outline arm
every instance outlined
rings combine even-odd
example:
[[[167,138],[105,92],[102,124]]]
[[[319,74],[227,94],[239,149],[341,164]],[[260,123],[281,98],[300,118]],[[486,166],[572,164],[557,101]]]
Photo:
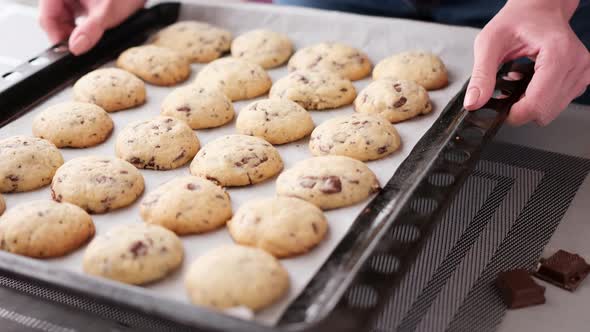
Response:
[[[146,0],[41,0],[39,5],[40,9],[40,16],[39,20],[42,27],[47,33],[51,42],[55,43],[69,37],[69,47],[71,52],[77,55],[84,53],[91,49],[100,39],[105,30],[113,27],[119,24],[136,11],[144,6]],[[81,23],[77,24],[76,19],[81,16],[87,16]]]
[[[474,67],[464,103],[466,109],[474,110],[483,106],[492,97],[497,69],[501,63],[521,57],[529,57],[536,60],[535,73],[527,89],[524,97],[512,107],[507,121],[515,126],[534,121],[541,125],[546,125],[556,118],[574,98],[582,94],[590,83],[590,54],[571,29],[569,22],[579,4],[579,0],[509,0],[502,10],[488,23],[477,37],[474,46]]]

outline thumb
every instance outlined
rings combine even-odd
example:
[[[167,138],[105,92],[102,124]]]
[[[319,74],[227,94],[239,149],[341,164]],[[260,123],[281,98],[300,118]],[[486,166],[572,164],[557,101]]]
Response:
[[[72,53],[76,55],[79,55],[84,53],[91,49],[101,38],[105,30],[102,23],[103,23],[101,18],[97,16],[90,16],[74,29],[69,39],[69,48]]]
[[[497,35],[505,35],[501,34],[492,33],[484,29],[477,37],[474,46],[474,65],[464,101],[464,105],[465,109],[470,110],[480,109],[491,97],[493,93],[495,85],[497,71],[506,54],[506,45],[507,41],[498,39]]]

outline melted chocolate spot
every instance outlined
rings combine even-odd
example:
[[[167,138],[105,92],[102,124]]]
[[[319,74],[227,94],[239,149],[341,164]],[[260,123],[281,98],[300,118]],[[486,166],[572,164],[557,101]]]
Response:
[[[406,104],[407,100],[407,98],[403,97],[402,97],[396,102],[395,102],[393,106],[396,108],[398,108]]]
[[[342,186],[340,178],[336,176],[328,176],[322,178],[323,182],[321,183],[321,187],[318,189],[323,193],[328,194],[332,194],[341,192],[342,190]]]
[[[148,248],[144,242],[140,241],[136,241],[131,245],[129,249],[131,253],[132,253],[134,258],[137,258],[139,256],[143,256],[147,254],[147,252]]]

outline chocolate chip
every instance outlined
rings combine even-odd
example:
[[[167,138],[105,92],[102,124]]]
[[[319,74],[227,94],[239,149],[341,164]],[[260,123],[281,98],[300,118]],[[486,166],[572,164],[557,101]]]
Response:
[[[172,161],[174,162],[178,161],[185,157],[186,153],[185,149],[184,151],[183,149],[182,152]]]
[[[54,200],[58,202],[61,202],[62,200],[62,195],[60,194],[56,195],[56,194],[53,188],[51,188],[51,195]]]
[[[205,178],[219,185],[220,183],[220,181],[216,178],[208,175],[204,176],[207,177]]]
[[[192,183],[188,183],[190,184],[187,184],[186,188],[189,190],[193,191],[195,190],[199,190],[200,188],[200,186]]]
[[[5,177],[7,179],[13,182],[15,182],[19,181],[19,177],[15,175],[9,175]]]
[[[312,226],[314,234],[318,234],[318,229],[316,224],[314,223],[312,223]]]
[[[128,174],[128,171],[124,170],[122,170],[121,169],[120,174]]]
[[[382,146],[377,149],[377,153],[382,154],[387,152],[387,146]]]
[[[191,111],[191,109],[189,107],[185,106],[184,107],[180,107],[176,109],[179,112],[187,112],[187,113]]]
[[[144,163],[143,160],[137,157],[131,157],[128,161],[132,164],[136,165],[140,165]]]
[[[340,92],[346,92],[349,90],[346,88],[342,88],[341,87]]]
[[[340,178],[337,176],[328,176],[326,177],[322,177],[322,181],[321,185],[319,189],[322,193],[328,194],[332,194],[341,192],[342,191],[342,187]]]
[[[394,91],[401,92],[402,90],[401,85],[399,83],[395,83],[393,86],[393,88],[396,90]]]
[[[135,258],[139,256],[143,256],[147,254],[148,248],[144,242],[140,241],[136,241],[130,246],[129,250],[133,255],[134,259]]]
[[[107,182],[108,178],[106,176],[102,175],[100,176],[98,176],[95,180],[95,182],[99,183],[99,184]]]
[[[155,162],[155,157],[151,157],[149,161],[146,163],[146,167],[156,168],[154,167],[156,167]]]
[[[407,98],[403,97],[402,97],[396,102],[395,102],[393,106],[396,108],[398,108],[406,104],[407,100]]]
[[[297,74],[296,79],[300,81],[304,84],[309,84],[309,80],[304,76],[302,75],[298,75]]]

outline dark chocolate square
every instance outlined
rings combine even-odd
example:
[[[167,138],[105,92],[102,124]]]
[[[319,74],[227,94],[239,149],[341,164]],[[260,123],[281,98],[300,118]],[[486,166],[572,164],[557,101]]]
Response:
[[[527,270],[521,269],[517,269],[499,273],[496,281],[496,285],[500,292],[505,304],[512,309],[521,308],[545,303],[545,287],[538,285],[532,278]]]
[[[535,274],[534,272],[535,277],[546,281],[552,284],[567,290],[573,291],[577,288],[590,272],[590,266],[581,256],[563,250],[559,250],[547,259],[540,259]]]

